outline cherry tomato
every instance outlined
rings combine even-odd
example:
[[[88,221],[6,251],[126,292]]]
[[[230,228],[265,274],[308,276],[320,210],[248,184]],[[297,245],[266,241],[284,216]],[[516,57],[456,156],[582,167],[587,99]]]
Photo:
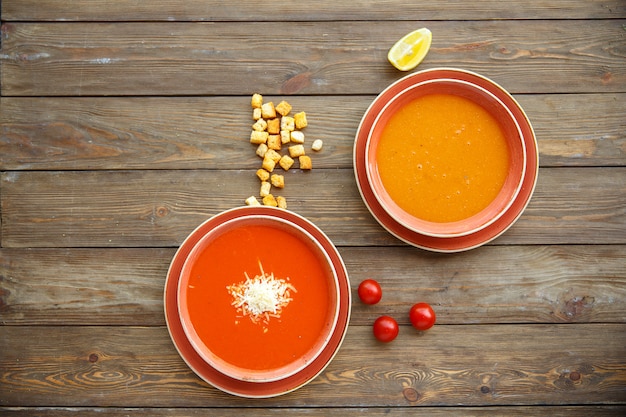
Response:
[[[421,302],[412,306],[409,313],[409,317],[412,324],[416,329],[421,330],[426,330],[430,328],[435,324],[436,318],[435,312],[429,304]]]
[[[378,303],[382,297],[382,291],[381,287],[378,282],[372,279],[366,279],[359,284],[358,291],[358,295],[362,302],[369,305]]]
[[[373,333],[376,338],[380,341],[385,343],[390,342],[396,338],[399,332],[399,328],[396,320],[391,317],[387,316],[381,316],[374,322],[373,329]]]

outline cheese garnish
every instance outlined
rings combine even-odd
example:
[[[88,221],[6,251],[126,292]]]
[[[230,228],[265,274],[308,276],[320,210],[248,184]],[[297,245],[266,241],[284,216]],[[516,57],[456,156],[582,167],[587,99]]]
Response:
[[[276,278],[273,273],[265,273],[260,262],[259,263],[261,274],[251,279],[245,271],[244,273],[246,280],[226,287],[233,298],[232,305],[236,308],[238,312],[244,316],[249,316],[254,323],[262,322],[268,324],[271,317],[279,318],[283,308],[287,306],[292,300],[291,296],[291,292],[297,292],[294,286],[285,280]]]

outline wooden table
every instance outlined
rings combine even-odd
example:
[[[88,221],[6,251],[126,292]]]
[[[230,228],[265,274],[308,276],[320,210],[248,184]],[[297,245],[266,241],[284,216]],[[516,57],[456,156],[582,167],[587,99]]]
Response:
[[[8,416],[269,415],[336,415],[624,415],[626,411],[626,6],[623,0],[507,1],[352,1],[278,2],[198,0],[172,1],[3,0],[1,6],[0,190],[1,206],[0,290],[0,414]],[[348,268],[353,295],[359,282],[369,276],[381,281],[385,294],[382,303],[370,308],[355,300],[346,340],[329,367],[305,387],[287,395],[261,400],[243,399],[220,392],[196,376],[178,355],[166,328],[162,298],[167,268],[181,242],[199,223],[224,210],[239,206],[259,188],[254,174],[260,162],[249,142],[251,94],[255,91],[276,102],[284,98],[308,115],[307,138],[322,138],[325,148],[313,157],[313,172],[290,171],[284,191],[290,210],[310,219],[334,240]],[[477,71],[507,88],[523,106],[535,128],[540,152],[539,181],[530,205],[516,224],[497,240],[479,248],[456,254],[438,254],[407,246],[384,230],[369,213],[358,192],[351,163],[354,136],[364,110],[381,90],[404,75],[386,62],[386,51],[401,35],[424,25],[434,32],[431,50],[419,69],[447,66]],[[420,335],[411,328],[406,312],[415,301],[431,302],[439,316],[436,327]],[[398,339],[384,346],[373,339],[370,325],[381,313],[395,316],[402,326]]]

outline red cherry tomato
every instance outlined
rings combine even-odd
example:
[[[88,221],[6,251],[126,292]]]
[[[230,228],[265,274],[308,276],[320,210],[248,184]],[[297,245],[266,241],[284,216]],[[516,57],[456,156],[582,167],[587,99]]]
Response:
[[[399,328],[396,320],[391,317],[387,316],[381,316],[374,322],[373,329],[373,333],[376,338],[380,341],[385,343],[390,342],[396,338],[399,332]]]
[[[359,284],[358,291],[358,295],[362,302],[369,305],[378,303],[382,297],[382,291],[381,287],[378,282],[372,279],[366,279]]]
[[[430,328],[434,325],[436,320],[436,316],[434,311],[430,305],[426,303],[421,302],[412,306],[409,313],[409,317],[412,324],[416,329],[421,330],[426,330]]]

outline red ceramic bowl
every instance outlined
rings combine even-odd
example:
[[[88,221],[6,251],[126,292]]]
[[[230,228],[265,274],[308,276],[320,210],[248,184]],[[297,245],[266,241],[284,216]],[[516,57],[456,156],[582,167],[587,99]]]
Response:
[[[366,174],[375,197],[386,212],[400,224],[410,230],[423,235],[443,238],[464,236],[475,233],[487,227],[499,219],[513,204],[522,186],[526,167],[526,151],[520,126],[510,109],[497,97],[478,83],[449,78],[436,78],[407,85],[402,79],[388,87],[382,94],[394,94],[392,98],[378,109],[369,109],[367,117],[373,117],[374,121],[369,131],[366,146]],[[410,102],[419,98],[435,94],[442,94],[456,96],[468,99],[488,112],[497,122],[507,142],[509,157],[508,172],[505,177],[504,183],[496,197],[482,210],[464,219],[446,222],[431,221],[416,217],[398,205],[390,195],[381,178],[377,156],[382,133],[390,120],[398,110]],[[418,145],[407,137],[405,146],[408,153],[414,151]],[[490,88],[498,87],[490,80],[484,78],[480,81],[489,84]],[[429,197],[422,195],[414,195],[409,198],[421,199]]]
[[[322,353],[333,336],[339,315],[340,294],[337,271],[324,248],[311,234],[293,222],[273,216],[256,214],[238,217],[220,224],[204,235],[194,246],[183,265],[178,286],[178,311],[183,329],[190,343],[199,356],[214,369],[227,376],[240,381],[264,383],[286,379],[303,370]],[[233,304],[239,299],[231,292],[232,288],[263,274],[273,274],[273,278],[293,286],[288,297],[292,299],[276,314],[269,313],[255,320],[241,308]]]

